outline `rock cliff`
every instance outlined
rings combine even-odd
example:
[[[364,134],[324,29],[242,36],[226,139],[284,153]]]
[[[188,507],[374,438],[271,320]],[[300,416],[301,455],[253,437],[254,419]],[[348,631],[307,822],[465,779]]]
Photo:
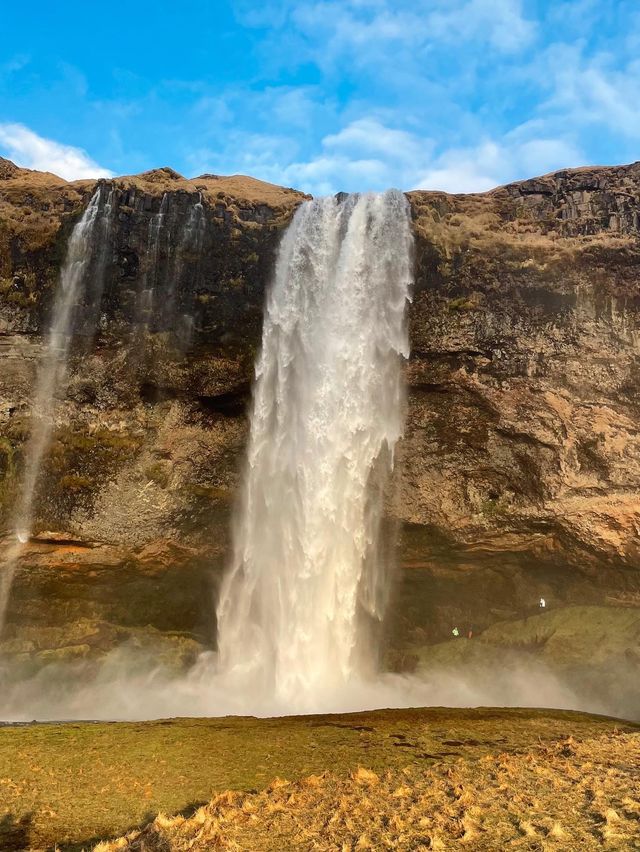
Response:
[[[389,519],[399,527],[401,571],[391,633],[396,646],[443,640],[454,625],[476,629],[531,613],[542,595],[551,604],[640,604],[640,430],[640,163],[625,167],[576,169],[468,196],[419,191],[410,193],[416,241],[416,286],[410,313],[409,412]],[[214,640],[211,625],[215,582],[226,555],[229,522],[247,429],[245,412],[259,338],[263,299],[280,233],[305,195],[248,178],[205,175],[188,181],[167,168],[102,183],[110,199],[110,225],[102,259],[100,308],[92,322],[78,328],[66,392],[56,408],[56,428],[37,494],[36,530],[18,569],[5,637],[5,648],[44,655],[91,655],[121,640],[178,635],[185,654]],[[29,422],[34,376],[69,234],[96,189],[96,181],[69,182],[0,160],[0,529],[7,541]]]

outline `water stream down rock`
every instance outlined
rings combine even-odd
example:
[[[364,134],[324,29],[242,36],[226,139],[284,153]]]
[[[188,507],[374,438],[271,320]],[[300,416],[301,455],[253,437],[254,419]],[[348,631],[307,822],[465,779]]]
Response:
[[[385,484],[393,464],[394,448],[403,431],[405,408],[400,358],[410,355],[405,313],[414,268],[409,205],[403,194],[393,190],[380,195],[350,196],[343,201],[331,198],[307,202],[299,208],[280,246],[273,285],[267,297],[261,354],[258,358],[246,471],[234,541],[233,564],[223,584],[218,611],[218,639],[221,667],[229,675],[247,679],[248,688],[272,690],[285,705],[315,707],[321,694],[338,688],[370,665],[373,646],[366,624],[381,620],[385,609],[388,577],[380,535]]]
[[[0,575],[0,632],[3,627],[5,614],[16,565],[23,545],[27,543],[31,534],[34,496],[43,458],[49,447],[54,426],[56,398],[66,377],[69,350],[76,323],[82,324],[81,308],[83,301],[94,321],[90,324],[89,335],[93,333],[101,299],[104,279],[104,267],[111,217],[113,192],[100,185],[94,193],[89,204],[71,234],[54,304],[44,353],[37,377],[32,412],[33,424],[25,455],[26,459],[24,475],[14,523],[16,542],[11,550]],[[94,257],[97,261],[92,270],[92,285],[86,294],[84,289],[91,263]]]
[[[415,252],[413,297],[407,311],[411,357],[402,365],[408,393],[406,425],[394,453],[393,499],[384,499],[384,524],[398,531],[398,566],[385,628],[385,663],[402,673],[429,664],[480,658],[495,672],[491,636],[555,666],[588,665],[597,700],[555,702],[625,714],[636,712],[640,536],[640,393],[640,164],[567,170],[468,196],[422,191],[407,193]],[[30,541],[20,548],[0,645],[0,657],[39,667],[54,661],[92,667],[125,646],[173,648],[180,663],[188,665],[232,636],[233,607],[216,635],[216,603],[223,575],[250,601],[252,630],[264,637],[265,690],[306,690],[293,664],[307,639],[291,644],[290,682],[272,648],[278,626],[265,623],[256,604],[269,589],[250,591],[242,521],[233,534],[231,520],[245,500],[252,476],[241,473],[253,423],[250,391],[262,339],[265,297],[285,231],[307,199],[302,193],[241,176],[183,178],[168,168],[102,181],[67,181],[0,161],[0,564],[7,578],[31,449],[39,373],[72,234],[99,188],[103,205],[111,195],[110,224],[87,269],[50,435],[31,503]],[[336,680],[372,666],[358,652],[384,601],[384,583],[373,593],[365,578],[380,577],[364,559],[353,630],[345,630],[344,654],[328,674]],[[223,653],[228,677],[247,678],[256,656]],[[576,652],[568,661],[564,644],[547,638],[558,627]],[[332,209],[345,212],[355,201],[341,194]],[[296,507],[295,534],[309,534]],[[601,641],[602,628],[617,638],[615,648]],[[353,324],[350,333],[355,344],[364,328]],[[295,604],[285,597],[277,603],[283,613]],[[320,366],[330,355],[318,346]]]

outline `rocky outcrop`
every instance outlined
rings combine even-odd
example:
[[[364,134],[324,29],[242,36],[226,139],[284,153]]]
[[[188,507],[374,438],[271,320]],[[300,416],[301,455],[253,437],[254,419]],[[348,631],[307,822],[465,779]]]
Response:
[[[429,192],[410,192],[416,239],[416,288],[410,313],[409,412],[391,517],[400,523],[402,575],[393,633],[396,642],[442,640],[456,623],[484,626],[528,614],[543,594],[553,606],[568,603],[623,605],[640,602],[639,546],[640,415],[640,163],[628,167],[571,170],[466,197]],[[245,410],[260,333],[263,297],[278,239],[304,195],[247,178],[205,175],[188,181],[166,168],[140,175],[103,182],[112,204],[103,293],[94,327],[77,335],[66,396],[57,407],[55,432],[37,497],[37,537],[25,553],[15,586],[7,633],[18,644],[27,624],[62,632],[65,621],[83,619],[89,637],[104,626],[180,631],[211,642],[212,583],[228,547],[228,524],[246,432]],[[67,182],[0,162],[0,529],[8,530],[29,422],[30,395],[46,323],[70,231],[96,188],[95,181]],[[203,205],[198,243],[185,238],[197,204]],[[170,624],[160,603],[175,595],[179,602]]]
[[[433,578],[422,598],[433,597],[440,615],[449,608],[449,624],[466,623],[484,626],[493,620],[527,614],[540,595],[558,603],[638,602],[640,506],[638,347],[640,314],[640,164],[627,167],[568,171],[504,187],[477,197],[412,192],[417,240],[417,290],[411,314],[410,409],[400,501],[402,519],[411,525],[408,537],[412,565],[427,567]]]

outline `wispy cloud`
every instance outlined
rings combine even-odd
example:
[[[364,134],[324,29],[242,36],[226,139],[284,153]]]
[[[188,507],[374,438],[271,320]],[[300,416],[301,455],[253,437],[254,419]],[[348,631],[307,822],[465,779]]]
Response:
[[[506,53],[511,53],[528,47],[536,35],[537,23],[525,15],[522,0],[285,0],[281,2],[263,4],[259,12],[245,3],[238,5],[238,14],[245,25],[268,29],[290,36],[296,33],[303,38],[295,43],[300,51],[299,61],[306,61],[312,56],[319,65],[328,65],[342,58],[355,65],[379,64],[382,71],[380,51],[402,48],[431,48],[443,42],[454,43],[460,48],[472,42]],[[289,55],[283,58],[288,63],[293,58]]]
[[[30,58],[28,54],[20,53],[11,57],[6,61],[0,64],[0,80],[9,79],[11,76],[20,71],[28,65]]]
[[[537,26],[535,22],[524,15],[522,0],[466,0],[466,2],[455,2],[443,4],[444,8],[433,12],[428,18],[428,29],[431,39],[445,39],[459,43],[467,41],[476,41],[482,44],[487,44],[499,52],[513,53],[529,46],[535,37]]]
[[[317,153],[307,158],[301,157],[299,148],[287,135],[233,134],[222,151],[200,149],[192,159],[192,165],[202,171],[225,172],[234,166],[265,180],[298,187],[316,195],[323,195],[342,190],[377,190],[393,185],[401,187],[411,184],[422,166],[428,163],[433,143],[407,131],[387,126],[377,118],[367,117],[350,122],[337,132],[328,134],[322,139]]]
[[[348,154],[354,150],[360,154],[367,153],[396,161],[407,165],[418,162],[426,156],[432,148],[433,144],[420,139],[410,132],[385,126],[380,120],[368,117],[353,121],[337,133],[326,136],[323,141],[323,148]]]
[[[53,173],[68,180],[87,178],[111,177],[113,173],[94,162],[86,152],[79,148],[61,143],[42,137],[23,125],[3,122],[0,126],[0,147],[5,155],[19,166]]]
[[[202,171],[227,172],[229,164],[240,162],[243,171],[268,181],[298,187],[317,196],[343,191],[379,190],[392,186],[407,189],[421,188],[451,192],[482,192],[510,181],[571,166],[584,161],[584,154],[571,139],[545,135],[543,122],[527,123],[497,138],[486,138],[471,146],[439,146],[433,138],[386,125],[375,116],[349,122],[337,133],[325,135],[316,155],[306,158],[299,157],[286,137],[258,135],[235,136],[231,146],[224,151],[201,150],[198,162]]]
[[[20,163],[74,177],[109,173],[101,162],[128,173],[166,163],[186,174],[243,172],[319,194],[336,191],[425,186],[452,191],[476,191],[558,168],[594,162],[621,162],[636,158],[640,136],[640,11],[637,0],[604,3],[593,0],[361,0],[229,0],[236,16],[224,22],[204,5],[173,24],[190,35],[200,24],[219,60],[212,65],[206,49],[166,54],[160,66],[149,38],[134,54],[119,54],[117,69],[101,43],[92,54],[93,69],[49,62],[14,34],[15,57],[0,72],[0,93],[6,117],[19,116],[27,126],[1,124],[0,147]],[[66,113],[78,148],[36,136],[29,126],[58,126]],[[87,152],[100,152],[97,164]]]
[[[565,120],[581,126],[597,124],[634,139],[640,139],[640,111],[637,106],[640,95],[640,59],[634,58],[620,65],[618,58],[609,53],[600,53],[586,58],[580,45],[552,45],[546,54],[552,85],[551,95],[541,105],[541,113],[562,114]]]
[[[482,192],[511,181],[571,166],[581,162],[583,155],[572,143],[561,139],[542,138],[525,140],[519,139],[517,132],[498,140],[486,140],[473,147],[449,149],[440,154],[417,181],[416,188],[447,191],[452,193],[473,192]]]

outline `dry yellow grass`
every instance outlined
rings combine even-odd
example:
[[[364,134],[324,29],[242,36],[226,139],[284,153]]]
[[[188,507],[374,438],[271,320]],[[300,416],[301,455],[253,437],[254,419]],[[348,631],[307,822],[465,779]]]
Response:
[[[432,768],[439,778],[461,758],[481,789],[486,779],[477,775],[487,757],[525,755],[573,738],[580,742],[605,742],[614,731],[640,737],[640,726],[607,718],[559,710],[415,708],[342,714],[265,719],[235,717],[122,723],[69,723],[0,727],[0,850],[87,852],[100,840],[122,836],[146,826],[157,813],[192,815],[195,809],[223,791],[236,790],[260,807],[258,792],[266,790],[274,778],[298,779],[319,776],[328,796],[333,790],[349,796],[349,778],[363,766],[384,780],[389,771],[395,787],[415,785],[404,777],[409,766],[411,779],[427,778]]]
[[[640,734],[611,733],[580,741],[570,738],[550,746],[541,746],[520,754],[489,755],[477,760],[462,759],[453,764],[439,764],[425,770],[414,766],[379,774],[361,768],[346,778],[324,773],[293,782],[277,779],[261,793],[225,792],[187,818],[159,815],[148,827],[118,840],[99,844],[94,852],[201,852],[214,849],[271,852],[286,850],[408,850],[531,850],[640,850]]]
[[[91,179],[68,182],[53,174],[20,168],[0,157],[0,278],[11,274],[8,246],[10,239],[18,239],[20,246],[27,252],[51,247],[65,218],[78,215],[99,182]],[[281,225],[289,221],[293,210],[306,196],[300,192],[241,175],[226,176],[206,175],[188,180],[167,167],[150,171],[137,175],[113,178],[110,182],[123,192],[133,190],[148,196],[160,197],[165,192],[187,192],[195,196],[199,191],[208,206],[224,206],[238,227],[250,228],[255,226],[250,217],[244,216],[240,212],[267,206],[275,216],[271,224]]]
[[[227,176],[207,174],[191,178],[185,178],[167,167],[153,170],[137,175],[126,176],[115,179],[115,185],[128,188],[134,187],[150,195],[155,195],[178,190],[194,193],[201,191],[210,204],[214,205],[218,202],[235,203],[244,206],[267,205],[276,210],[290,210],[306,197],[301,191],[272,184],[246,175],[235,175]]]

